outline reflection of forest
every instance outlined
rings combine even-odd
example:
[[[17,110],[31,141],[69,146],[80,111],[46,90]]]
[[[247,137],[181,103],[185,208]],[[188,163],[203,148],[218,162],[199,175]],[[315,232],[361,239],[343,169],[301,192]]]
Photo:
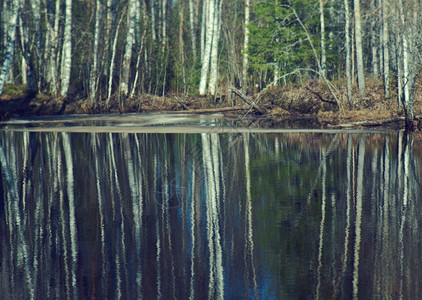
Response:
[[[5,200],[0,209],[0,236],[1,240],[0,289],[5,298],[76,298],[204,298],[353,298],[415,298],[422,284],[419,272],[421,254],[419,224],[422,215],[419,211],[421,150],[415,141],[420,137],[402,133],[374,134],[318,134],[312,133],[266,134],[249,133],[219,134],[117,134],[95,133],[85,134],[8,132],[2,131],[0,135],[1,198]]]

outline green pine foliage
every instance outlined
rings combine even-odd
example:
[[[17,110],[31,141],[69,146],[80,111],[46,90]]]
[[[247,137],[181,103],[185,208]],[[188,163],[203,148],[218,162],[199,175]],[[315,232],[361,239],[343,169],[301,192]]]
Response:
[[[282,0],[267,0],[264,2],[257,2],[253,7],[253,20],[249,26],[250,34],[250,43],[248,52],[250,61],[250,66],[253,72],[265,72],[269,73],[267,77],[267,84],[273,80],[275,71],[280,76],[290,73],[299,68],[310,69],[317,69],[317,63],[310,44],[304,31],[297,19],[288,1]],[[319,15],[317,8],[318,1],[313,0],[299,0],[293,2],[292,6],[295,10],[311,36],[312,42],[317,51],[320,51],[320,38],[319,34],[320,30]]]

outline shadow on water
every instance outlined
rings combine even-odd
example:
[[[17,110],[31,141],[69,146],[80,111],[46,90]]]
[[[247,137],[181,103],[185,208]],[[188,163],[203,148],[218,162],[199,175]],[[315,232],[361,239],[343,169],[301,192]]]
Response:
[[[414,140],[421,138],[400,132],[285,132],[234,131],[223,133],[210,129],[196,133],[163,133],[32,131],[26,126],[0,131],[0,240],[0,293],[5,299],[56,298],[191,299],[214,298],[240,299],[349,298],[395,298],[416,299],[422,286],[421,263],[421,243],[421,148]],[[209,118],[207,126],[221,126]]]

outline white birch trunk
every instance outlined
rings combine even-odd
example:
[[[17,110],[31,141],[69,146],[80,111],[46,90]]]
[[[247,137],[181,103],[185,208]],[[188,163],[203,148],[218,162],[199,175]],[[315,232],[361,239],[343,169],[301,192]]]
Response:
[[[349,4],[349,0],[344,0],[345,12],[345,37],[346,59],[346,72],[347,92],[347,96],[349,105],[353,104],[351,89],[352,89],[352,83],[351,62],[351,55],[350,34],[350,19]]]
[[[95,102],[96,98],[97,89],[98,81],[98,52],[101,27],[102,9],[102,1],[96,0],[95,20],[94,33],[93,47],[92,52],[92,63],[89,81],[89,95],[91,102]]]
[[[321,39],[321,72],[323,77],[327,77],[326,66],[326,56],[325,37],[325,27],[324,8],[324,4],[323,0],[319,0],[320,18],[320,27],[321,33],[320,31]]]
[[[59,32],[60,10],[60,0],[56,0],[55,6],[54,23],[54,27],[50,27],[50,22],[48,26],[51,38],[51,47],[49,52],[48,74],[48,78],[50,82],[50,91],[55,95],[57,95],[59,90],[58,81],[58,63],[57,59],[58,55],[58,36]]]
[[[13,0],[12,4],[8,22],[7,44],[4,59],[2,66],[0,70],[0,96],[1,96],[6,79],[10,64],[12,60],[15,45],[16,31],[16,27],[18,19],[20,4],[20,0]]]
[[[152,38],[155,42],[156,38],[156,33],[155,16],[155,0],[152,0],[151,3],[151,24]]]
[[[387,19],[386,14],[385,0],[383,0],[382,7],[382,19],[383,25],[382,36],[383,60],[384,66],[383,64],[384,83],[385,97],[388,98],[390,97],[390,83],[389,56],[389,50],[388,46],[389,42],[389,28]]]
[[[36,84],[39,91],[41,88],[41,82],[40,78],[41,68],[40,64],[41,62],[41,33],[40,24],[41,16],[40,9],[41,5],[40,0],[31,0],[30,3],[33,17],[35,34],[35,57],[33,60],[33,64],[35,63],[37,66],[37,70],[33,70],[33,72],[37,72],[37,82]]]
[[[378,76],[379,72],[378,59],[378,49],[377,44],[378,46],[376,31],[377,33],[377,22],[375,16],[371,18],[371,29],[370,27],[371,33],[371,45],[372,55],[371,60],[372,58],[371,64],[372,68],[372,72],[374,76]],[[372,0],[371,5],[372,5],[372,9],[375,10],[378,8],[377,5],[376,0]]]
[[[362,34],[361,16],[360,5],[360,0],[354,0],[355,25],[355,31],[356,53],[357,72],[358,80],[358,84],[359,94],[360,98],[364,98],[366,93],[365,90],[365,81],[364,70],[363,57]]]
[[[190,21],[189,19],[190,27],[190,32],[193,57],[194,62],[196,62],[196,43],[195,24],[195,16],[193,6],[193,0],[189,0],[189,13]]]
[[[205,0],[204,2],[203,0],[202,15],[201,31],[200,35],[201,57],[201,62],[203,61],[205,52],[206,36],[206,31],[207,25],[209,21],[209,3],[212,1],[210,0]]]
[[[22,54],[21,61],[21,81],[23,85],[27,85],[28,81],[27,75],[28,69],[27,61],[26,60],[25,55]],[[22,15],[20,13],[19,20],[19,33],[21,45],[21,49],[25,49],[25,43],[27,39],[27,35],[25,31],[24,33],[24,23],[22,19]]]
[[[219,6],[218,6],[214,16],[213,36],[212,43],[210,59],[211,67],[209,82],[209,94],[215,97],[217,89],[218,71],[218,47],[220,34],[221,20],[221,10],[222,0],[219,0]]]
[[[245,11],[244,28],[244,32],[243,61],[243,70],[242,74],[243,86],[245,89],[247,86],[247,82],[248,62],[248,54],[249,34],[249,30],[248,28],[250,16],[250,0],[245,0]]]
[[[415,77],[414,65],[413,69],[410,64],[410,60],[415,65],[415,57],[411,55],[417,51],[413,50],[412,52],[410,48],[415,48],[410,46],[411,42],[408,36],[413,36],[413,34],[408,34],[413,32],[413,26],[416,25],[411,22],[419,19],[416,13],[413,14],[414,20],[412,20],[410,15],[405,16],[406,12],[404,11],[403,0],[398,0],[400,15],[401,30],[400,34],[402,39],[403,67],[403,84],[402,82],[403,90],[403,97],[402,102],[404,107],[406,128],[409,129],[413,129],[414,112],[413,107],[414,90],[415,82]]]
[[[112,49],[111,54],[110,66],[108,85],[108,91],[107,95],[106,104],[108,104],[110,100],[112,91],[113,78],[115,65],[115,60],[117,43],[120,26],[123,19],[123,14],[118,23],[113,41]]]
[[[199,92],[200,95],[205,95],[206,93],[207,82],[210,62],[211,50],[213,36],[213,32],[215,19],[214,17],[216,9],[216,5],[215,0],[208,0],[208,17],[204,20],[208,19],[206,30],[206,34],[205,45],[204,53],[202,59],[202,64],[200,81]]]
[[[164,53],[166,49],[167,31],[167,20],[166,22],[167,16],[167,0],[161,0],[163,1],[162,6],[162,52]]]
[[[72,58],[72,35],[71,37],[72,31],[72,0],[65,0],[65,15],[64,36],[62,53],[61,70],[61,90],[60,92],[61,96],[66,97],[68,93],[70,78]]]
[[[127,31],[125,49],[123,61],[122,72],[122,79],[120,83],[120,91],[125,97],[128,95],[129,87],[129,79],[130,69],[132,57],[132,50],[134,42],[135,23],[136,11],[136,0],[130,0],[128,10],[128,27]]]

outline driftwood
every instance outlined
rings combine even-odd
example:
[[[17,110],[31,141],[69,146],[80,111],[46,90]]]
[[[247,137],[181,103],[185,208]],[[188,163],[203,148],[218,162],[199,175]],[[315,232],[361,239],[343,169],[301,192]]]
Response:
[[[328,125],[328,127],[335,129],[346,128],[367,127],[371,127],[380,126],[392,123],[397,123],[405,121],[405,117],[397,117],[393,118],[373,120],[372,120],[353,122],[344,124],[332,125]],[[416,115],[414,118],[414,125],[416,126],[415,122],[418,122],[417,127],[420,130],[422,130],[422,115]]]
[[[397,117],[393,118],[373,120],[360,121],[342,124],[334,125],[329,125],[327,126],[334,129],[341,128],[346,128],[365,127],[369,127],[380,126],[385,125],[391,123],[395,123],[400,122],[405,120],[405,118],[403,117]]]
[[[231,91],[240,98],[247,104],[251,107],[252,107],[260,113],[263,114],[267,113],[267,110],[263,107],[258,105],[255,100],[250,99],[250,97],[246,96],[243,92],[234,87],[230,87],[229,91],[230,90]]]

